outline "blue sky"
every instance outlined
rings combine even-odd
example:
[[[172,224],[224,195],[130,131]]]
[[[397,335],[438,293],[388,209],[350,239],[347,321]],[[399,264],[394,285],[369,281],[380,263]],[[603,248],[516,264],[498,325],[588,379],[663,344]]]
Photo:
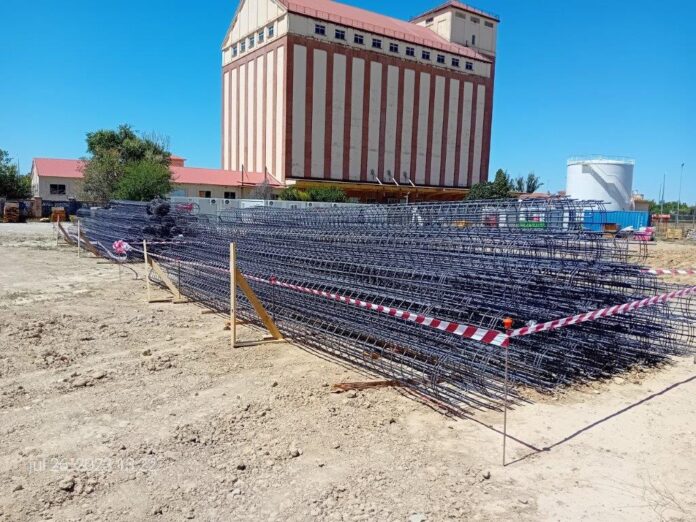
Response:
[[[552,191],[565,188],[565,160],[570,155],[595,154],[628,155],[636,158],[635,188],[657,198],[663,174],[667,174],[666,199],[676,199],[680,164],[685,161],[682,200],[696,203],[696,3],[687,0],[662,2],[578,0],[474,0],[471,4],[501,16],[494,105],[491,169],[505,168],[515,176],[534,170]],[[22,170],[29,170],[32,156],[75,157],[85,155],[85,132],[129,122],[139,131],[168,135],[173,153],[187,157],[189,166],[220,166],[220,43],[237,5],[230,0],[108,0],[1,0],[0,5],[0,146],[20,161]],[[353,4],[405,19],[438,4],[440,0],[349,0]]]

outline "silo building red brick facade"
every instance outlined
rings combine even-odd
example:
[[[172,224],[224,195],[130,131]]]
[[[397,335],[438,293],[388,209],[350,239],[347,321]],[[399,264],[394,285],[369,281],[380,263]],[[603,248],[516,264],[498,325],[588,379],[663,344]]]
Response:
[[[418,189],[424,194],[462,195],[464,189],[488,178],[496,44],[498,18],[453,0],[407,22],[328,0],[242,0],[223,43],[222,164],[225,170],[268,173],[285,185],[337,184],[351,190],[389,187],[391,192]]]

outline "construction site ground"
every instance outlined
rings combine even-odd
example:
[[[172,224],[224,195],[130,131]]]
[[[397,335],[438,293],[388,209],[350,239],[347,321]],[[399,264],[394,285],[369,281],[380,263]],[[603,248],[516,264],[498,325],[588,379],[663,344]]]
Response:
[[[516,407],[509,415],[508,467],[501,467],[502,414],[494,411],[478,412],[463,420],[447,417],[391,388],[383,388],[337,394],[330,387],[336,383],[367,380],[360,372],[285,343],[231,349],[223,317],[203,313],[197,304],[146,303],[142,267],[137,281],[130,272],[87,256],[78,259],[74,248],[56,245],[50,224],[0,225],[0,520],[364,520],[389,521],[492,520],[696,520],[696,367],[693,358],[680,358],[669,366],[638,371],[547,396],[535,396],[535,403]],[[696,245],[660,243],[653,247],[652,267],[690,267],[696,265]],[[241,338],[256,338],[260,333],[239,326]],[[680,282],[696,284],[696,278],[680,278]]]

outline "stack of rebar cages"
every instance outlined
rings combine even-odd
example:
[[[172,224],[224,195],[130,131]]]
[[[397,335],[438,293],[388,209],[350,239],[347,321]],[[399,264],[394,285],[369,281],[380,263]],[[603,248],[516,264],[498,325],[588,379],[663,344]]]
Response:
[[[502,319],[511,316],[515,328],[649,297],[675,288],[644,272],[647,244],[614,239],[589,230],[582,217],[588,209],[601,216],[601,202],[551,198],[538,200],[505,200],[290,210],[265,207],[232,210],[211,217],[186,206],[157,201],[151,203],[113,202],[109,208],[79,212],[86,236],[106,252],[119,239],[131,244],[130,260],[142,260],[142,241],[148,241],[148,252],[165,269],[184,295],[214,310],[229,313],[229,244],[237,243],[237,265],[287,338],[301,346],[349,361],[372,374],[399,380],[417,394],[454,408],[496,407],[503,393],[504,350],[499,348],[350,304],[263,282],[273,280],[448,321],[492,329],[502,329]],[[510,352],[511,378],[520,391],[526,386],[544,392],[565,385],[608,376],[638,365],[654,364],[691,351],[695,310],[688,296],[664,305],[644,308],[622,315],[511,340]],[[258,321],[248,301],[240,295],[237,312],[247,320]]]

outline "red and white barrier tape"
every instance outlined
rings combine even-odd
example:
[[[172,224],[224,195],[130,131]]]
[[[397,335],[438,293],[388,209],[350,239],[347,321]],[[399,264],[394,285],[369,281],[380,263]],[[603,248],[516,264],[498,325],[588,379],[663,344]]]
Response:
[[[427,316],[372,303],[324,291],[296,285],[289,283],[281,282],[274,278],[267,279],[246,275],[247,279],[330,299],[380,313],[456,335],[496,346],[504,346],[508,339],[508,335],[500,331],[481,328],[475,326],[456,323],[442,320]]]
[[[520,328],[513,330],[509,333],[509,337],[517,337],[524,336],[543,331],[547,331],[585,322],[592,321],[611,316],[627,313],[640,308],[661,304],[673,299],[689,295],[696,294],[696,286],[693,286],[644,299],[580,314],[568,317],[534,325]]]
[[[435,318],[373,303],[325,291],[279,281],[274,277],[267,279],[255,276],[245,275],[246,279],[329,299],[387,315],[466,338],[501,347],[508,347],[511,338],[525,336],[544,331],[548,331],[608,317],[627,313],[640,308],[661,304],[680,297],[696,294],[696,286],[689,287],[655,296],[559,319],[520,328],[505,332],[442,320]],[[199,266],[226,273],[230,270],[200,263],[182,261],[153,253],[152,257],[160,258],[195,266]]]
[[[641,272],[656,275],[696,275],[696,269],[646,269]]]
[[[335,293],[328,292],[279,281],[274,277],[267,279],[245,274],[248,280],[259,282],[329,299],[380,313],[456,335],[496,346],[504,346],[508,339],[508,335],[500,331],[481,328],[471,325],[460,324],[406,311],[340,295]],[[155,258],[178,262],[185,265],[203,267],[222,272],[229,272],[229,269],[223,269],[210,265],[192,262],[183,261],[156,254],[148,254]],[[134,252],[138,250],[133,248]]]

